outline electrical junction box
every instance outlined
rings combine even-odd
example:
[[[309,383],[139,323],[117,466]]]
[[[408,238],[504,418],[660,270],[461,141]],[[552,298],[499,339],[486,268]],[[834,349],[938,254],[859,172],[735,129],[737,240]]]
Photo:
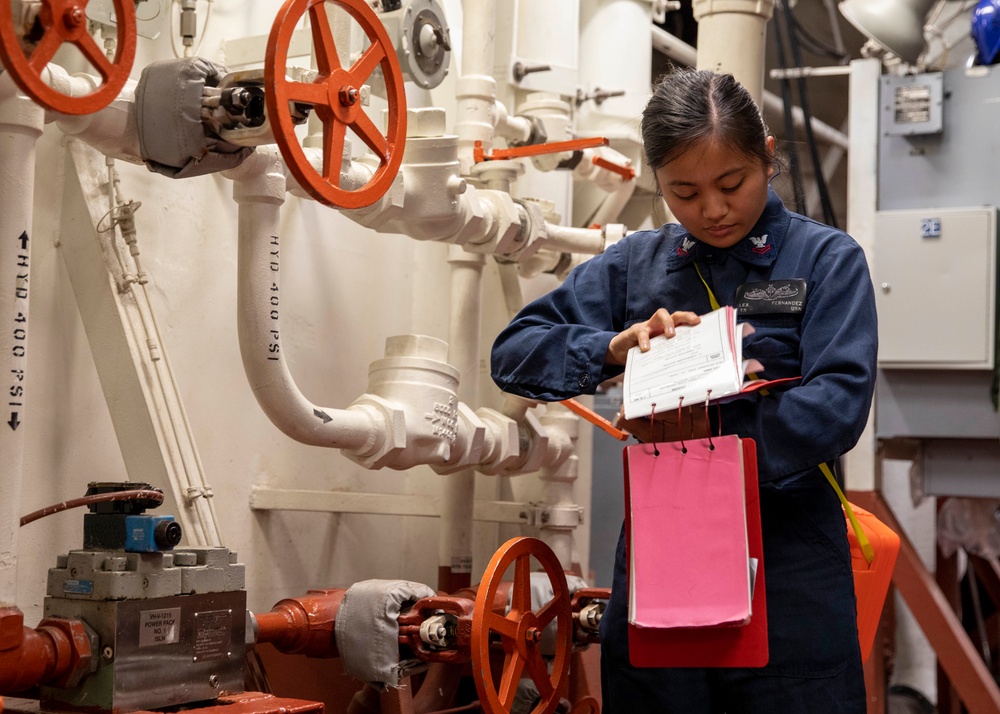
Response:
[[[886,75],[882,76],[881,99],[881,129],[883,134],[891,136],[903,136],[935,134],[943,131],[943,76],[941,72],[915,75]]]
[[[879,366],[883,368],[950,369],[992,369],[994,362],[995,338],[997,209],[993,207],[972,207],[884,211],[877,212],[875,226],[874,275],[879,328]]]

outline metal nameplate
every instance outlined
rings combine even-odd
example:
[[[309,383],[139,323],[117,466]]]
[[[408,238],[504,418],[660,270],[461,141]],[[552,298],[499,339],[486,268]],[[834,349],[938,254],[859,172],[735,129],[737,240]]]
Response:
[[[744,283],[737,289],[735,306],[740,316],[767,315],[801,315],[805,310],[807,285],[805,280],[799,279]]]

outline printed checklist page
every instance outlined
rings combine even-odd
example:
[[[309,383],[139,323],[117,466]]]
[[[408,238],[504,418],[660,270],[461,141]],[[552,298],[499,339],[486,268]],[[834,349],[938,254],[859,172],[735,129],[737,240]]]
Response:
[[[690,405],[733,394],[739,392],[743,377],[740,343],[734,339],[735,327],[735,311],[730,307],[725,307],[701,317],[701,322],[694,326],[679,326],[674,337],[659,336],[650,340],[650,350],[644,353],[637,347],[630,350],[627,360],[624,385],[624,416],[631,419],[678,408],[678,404]]]

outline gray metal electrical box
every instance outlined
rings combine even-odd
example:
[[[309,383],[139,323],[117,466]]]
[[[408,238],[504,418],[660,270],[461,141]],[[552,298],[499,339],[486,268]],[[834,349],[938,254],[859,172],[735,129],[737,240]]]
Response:
[[[881,368],[952,369],[991,369],[994,361],[995,340],[997,211],[995,207],[971,207],[885,211],[877,213],[874,255],[874,278],[879,326],[879,364]]]
[[[881,128],[884,134],[892,136],[908,136],[940,133],[943,129],[943,76],[940,72],[915,75],[899,75],[887,74],[882,77],[881,106]]]

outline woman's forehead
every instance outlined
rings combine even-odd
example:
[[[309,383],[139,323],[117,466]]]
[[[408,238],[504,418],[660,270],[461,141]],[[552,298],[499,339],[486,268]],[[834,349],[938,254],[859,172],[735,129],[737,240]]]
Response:
[[[671,176],[686,174],[696,174],[702,177],[719,178],[734,172],[743,170],[760,162],[757,156],[750,156],[727,143],[709,136],[684,148],[660,167],[660,171]]]

